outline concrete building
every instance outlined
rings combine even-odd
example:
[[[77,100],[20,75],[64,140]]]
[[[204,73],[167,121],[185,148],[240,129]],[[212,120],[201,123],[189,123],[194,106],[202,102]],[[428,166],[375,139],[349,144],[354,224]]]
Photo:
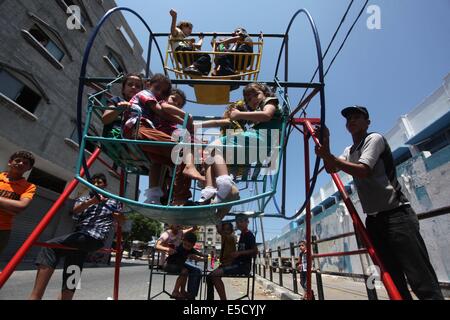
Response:
[[[0,54],[0,117],[3,121],[0,127],[0,169],[5,170],[10,154],[21,149],[32,151],[38,160],[27,178],[38,186],[38,192],[30,207],[16,218],[10,243],[0,260],[8,260],[46,212],[74,175],[76,159],[79,152],[76,131],[76,100],[79,76],[83,53],[89,36],[99,19],[110,9],[117,5],[114,0],[66,0],[44,1],[16,0],[0,0],[0,35],[2,43]],[[89,76],[114,77],[120,73],[141,72],[145,66],[142,47],[121,13],[116,13],[104,27],[98,36],[87,68]],[[73,203],[68,202],[41,237],[42,240],[70,231],[73,224],[68,212]],[[117,194],[119,181],[115,175],[108,174],[109,189]],[[90,128],[92,133],[101,134],[103,126],[97,121]],[[79,21],[74,16],[68,8],[74,4],[81,14]],[[92,172],[108,172],[103,165],[94,165]],[[129,181],[129,192],[134,192],[134,181]],[[73,193],[72,198],[87,190],[82,188]],[[120,95],[120,85],[112,89],[114,94]],[[34,248],[26,258],[32,258],[38,250]],[[88,154],[96,147],[89,144],[86,151]]]
[[[199,250],[207,250],[204,252],[209,253],[211,253],[211,251],[216,251],[214,252],[219,253],[221,249],[221,238],[220,234],[217,233],[217,230],[215,225],[209,225],[205,226],[199,226],[198,236]]]
[[[450,200],[449,196],[450,180],[450,74],[448,74],[440,87],[409,113],[399,119],[394,127],[385,134],[390,145],[396,162],[398,179],[406,196],[417,213],[422,213],[442,209],[445,214],[420,221],[421,232],[440,282],[450,288],[450,257],[448,248],[450,231]],[[346,208],[334,183],[330,182],[318,190],[311,199],[312,216],[312,232],[319,240],[341,234],[354,231],[352,221]],[[329,257],[319,261],[320,269],[324,271],[352,273],[362,274],[361,260],[359,256]],[[286,225],[281,235],[267,242],[268,247],[272,248],[289,246],[290,241],[296,243],[305,238],[304,217],[304,212],[294,224]],[[357,249],[357,245],[354,237],[349,237],[319,244],[320,253],[348,251]],[[365,218],[351,176],[344,174],[340,174],[342,179],[363,221]]]

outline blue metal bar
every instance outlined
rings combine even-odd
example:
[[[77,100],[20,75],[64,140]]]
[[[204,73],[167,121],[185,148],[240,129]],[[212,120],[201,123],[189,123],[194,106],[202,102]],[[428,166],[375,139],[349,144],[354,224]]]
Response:
[[[319,141],[322,142],[323,138],[324,129],[326,121],[325,92],[324,72],[322,51],[320,39],[317,27],[310,13],[305,9],[300,9],[292,17],[285,34],[288,35],[292,25],[297,16],[301,13],[305,14],[308,20],[314,35],[318,62],[319,76],[319,85],[318,87],[320,91],[320,110],[321,128],[319,137]],[[294,220],[303,212],[309,202],[314,191],[320,166],[321,158],[316,157],[313,173],[311,181],[310,189],[303,204],[296,214],[290,217],[283,217],[287,220]],[[281,47],[275,72],[275,78],[277,77],[282,55],[285,46],[286,38],[283,42]],[[296,115],[291,113],[290,117],[291,119]]]
[[[254,81],[248,80],[231,80],[209,79],[171,79],[172,84],[177,85],[202,85],[221,86],[225,85],[230,86],[235,85],[244,86],[249,84],[254,83]],[[320,83],[291,82],[281,81],[280,85],[285,88],[303,88],[320,89],[323,85]],[[81,79],[86,83],[103,83],[111,81],[112,78],[104,77],[85,77]],[[260,80],[259,83],[262,83],[272,87],[276,86],[276,83],[273,81],[268,81]]]
[[[189,35],[193,37],[202,35],[206,37],[225,37],[223,36],[229,37],[233,36],[233,33],[229,32],[209,32],[195,33],[195,32]],[[286,34],[263,34],[264,39],[265,38],[284,38]],[[154,37],[166,37],[170,36],[170,33],[153,33]],[[260,33],[257,33],[253,34],[249,34],[250,37],[260,37],[261,35]]]
[[[149,36],[149,40],[147,56],[146,69],[146,78],[149,78],[150,74],[150,69],[151,53],[153,41],[153,36],[151,33]],[[164,67],[164,70],[167,75],[167,72]]]

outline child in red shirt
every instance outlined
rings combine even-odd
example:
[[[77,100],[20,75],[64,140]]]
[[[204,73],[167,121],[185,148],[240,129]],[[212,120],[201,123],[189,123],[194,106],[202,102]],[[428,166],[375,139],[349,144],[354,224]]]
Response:
[[[24,151],[13,153],[10,158],[8,164],[9,170],[6,172],[0,173],[0,254],[6,248],[11,233],[13,221],[15,216],[27,208],[31,202],[36,192],[36,186],[23,178],[23,174],[30,170],[33,166],[35,161],[34,157],[30,152]]]

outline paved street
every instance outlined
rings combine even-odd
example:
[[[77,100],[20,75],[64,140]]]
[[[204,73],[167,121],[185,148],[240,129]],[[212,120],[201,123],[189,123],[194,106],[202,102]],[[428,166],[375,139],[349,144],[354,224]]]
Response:
[[[325,300],[368,300],[365,284],[363,281],[356,281],[350,278],[341,277],[326,275],[322,275],[322,279],[324,295]],[[388,300],[389,298],[387,293],[382,283],[376,280],[375,286],[379,300]],[[292,274],[288,273],[289,274],[283,274],[283,286],[292,291],[294,287]],[[312,280],[312,288],[316,295],[317,300],[317,292],[316,277],[313,273]],[[280,282],[278,273],[273,273],[273,282],[278,285]],[[297,279],[299,293],[303,294],[303,290],[300,285],[299,275]],[[267,272],[266,278],[269,279],[269,275]]]
[[[120,289],[119,298],[122,300],[147,300],[149,277],[149,271],[147,263],[144,261],[125,260],[122,265],[120,276]],[[82,275],[81,285],[81,289],[76,292],[75,299],[80,300],[106,300],[112,298],[114,269],[113,264],[108,267],[103,267],[85,268]],[[36,273],[35,268],[31,265],[27,264],[21,266],[20,270],[16,271],[0,291],[0,300],[18,300],[27,299],[33,286]],[[235,299],[245,293],[247,281],[246,279],[233,279],[229,278],[224,280],[227,289],[228,299]],[[50,282],[46,293],[44,299],[49,300],[56,299],[60,290],[62,279],[62,273],[61,269],[57,269]],[[152,295],[162,290],[162,276],[155,275],[152,288]],[[256,283],[255,299],[277,299],[264,293]],[[169,275],[166,282],[166,290],[170,292],[173,288],[175,277]],[[170,299],[167,295],[162,295],[156,298],[165,300]]]

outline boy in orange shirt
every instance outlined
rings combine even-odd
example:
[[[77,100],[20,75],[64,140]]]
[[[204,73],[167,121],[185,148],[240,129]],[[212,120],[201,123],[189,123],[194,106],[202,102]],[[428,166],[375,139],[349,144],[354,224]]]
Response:
[[[24,151],[20,151],[11,155],[8,163],[9,171],[0,173],[0,255],[7,246],[11,231],[14,217],[21,212],[26,209],[33,199],[36,189],[35,185],[28,182],[22,175],[33,167],[35,161],[34,157],[30,152]]]

